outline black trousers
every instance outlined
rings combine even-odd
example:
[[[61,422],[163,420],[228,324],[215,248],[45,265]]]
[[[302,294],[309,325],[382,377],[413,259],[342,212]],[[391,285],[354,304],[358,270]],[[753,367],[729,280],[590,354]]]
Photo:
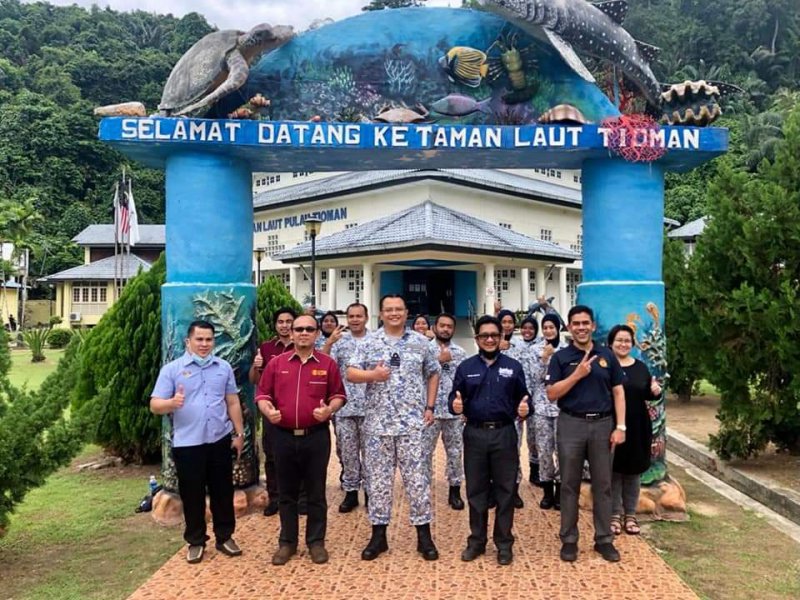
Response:
[[[497,429],[483,429],[467,424],[464,430],[464,466],[469,513],[470,533],[467,544],[471,547],[483,549],[487,542],[488,504],[490,488],[493,492],[497,503],[493,535],[493,540],[497,549],[511,549],[515,540],[512,532],[514,509],[514,496],[517,472],[519,465],[519,453],[517,447],[517,432],[514,426],[510,425]]]
[[[262,435],[261,437],[262,447],[265,457],[264,465],[266,484],[266,489],[270,500],[274,500],[278,498],[278,490],[273,441],[275,427],[270,423],[266,417],[262,417]]]
[[[307,506],[306,541],[307,545],[324,542],[327,524],[326,478],[331,449],[330,431],[327,424],[303,436],[295,436],[291,430],[273,426],[273,443],[275,452],[281,528],[279,539],[279,545],[297,546],[299,535],[298,505],[302,485],[307,493]]]
[[[185,524],[184,539],[190,545],[204,545],[208,538],[205,516],[206,506],[206,493],[209,497],[215,537],[218,543],[223,543],[231,537],[235,529],[235,517],[233,503],[233,465],[230,435],[226,435],[216,443],[184,447],[173,447],[173,457],[176,468],[180,495],[183,505]]]

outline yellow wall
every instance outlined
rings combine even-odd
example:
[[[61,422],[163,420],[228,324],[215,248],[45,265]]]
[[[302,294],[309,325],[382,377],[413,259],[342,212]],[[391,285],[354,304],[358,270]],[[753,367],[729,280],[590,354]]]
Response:
[[[83,307],[79,307],[73,306],[72,297],[73,282],[68,281],[56,283],[56,300],[54,306],[54,314],[62,317],[62,323],[57,327],[64,328],[73,328],[90,327],[96,325],[107,311],[114,304],[113,287],[113,282],[107,282],[107,301],[105,310],[100,314],[88,314]],[[70,322],[70,314],[78,311],[81,315],[81,321]]]
[[[18,295],[21,289],[17,288],[0,288],[0,294],[4,294],[4,296],[0,296],[0,316],[2,320],[2,326],[6,325],[9,322],[8,318],[9,314],[13,315],[16,321],[18,318]]]

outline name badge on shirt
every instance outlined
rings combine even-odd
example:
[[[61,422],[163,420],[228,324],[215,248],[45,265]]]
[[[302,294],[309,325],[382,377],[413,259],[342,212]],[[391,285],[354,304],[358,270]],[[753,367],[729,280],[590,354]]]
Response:
[[[185,370],[181,373],[182,376],[186,378],[190,378],[192,375],[193,374],[189,371]]]
[[[313,369],[312,371],[312,375],[315,376],[327,376],[327,370],[323,369]]]
[[[502,377],[509,378],[513,376],[513,369],[509,368],[499,368],[498,372],[500,377]]]

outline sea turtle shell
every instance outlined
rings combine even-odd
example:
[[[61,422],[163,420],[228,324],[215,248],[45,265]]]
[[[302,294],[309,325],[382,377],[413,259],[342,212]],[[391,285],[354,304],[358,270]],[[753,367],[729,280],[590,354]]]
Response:
[[[424,107],[420,107],[416,110],[405,107],[384,107],[377,115],[374,120],[387,123],[415,123],[424,122],[428,116],[428,112]]]
[[[159,110],[175,113],[197,101],[223,82],[227,76],[228,70],[226,59],[228,53],[237,47],[239,38],[244,33],[236,30],[224,30],[208,34],[195,43],[180,59],[172,70],[163,90]]]

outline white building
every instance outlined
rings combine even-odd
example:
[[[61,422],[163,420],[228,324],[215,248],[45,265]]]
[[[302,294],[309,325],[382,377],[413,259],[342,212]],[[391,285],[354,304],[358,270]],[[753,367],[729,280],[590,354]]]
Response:
[[[582,244],[580,174],[572,171],[544,170],[512,171],[488,170],[422,170],[362,172],[332,174],[302,173],[260,174],[254,175],[255,243],[254,271],[281,277],[294,296],[301,300],[310,295],[311,250],[304,224],[305,218],[315,214],[324,221],[316,245],[317,307],[342,310],[353,301],[364,302],[375,316],[381,295],[398,292],[406,298],[410,313],[436,314],[444,310],[460,316],[491,311],[496,298],[507,308],[523,309],[539,295],[554,296],[556,308],[564,315],[573,302],[580,281]]]

